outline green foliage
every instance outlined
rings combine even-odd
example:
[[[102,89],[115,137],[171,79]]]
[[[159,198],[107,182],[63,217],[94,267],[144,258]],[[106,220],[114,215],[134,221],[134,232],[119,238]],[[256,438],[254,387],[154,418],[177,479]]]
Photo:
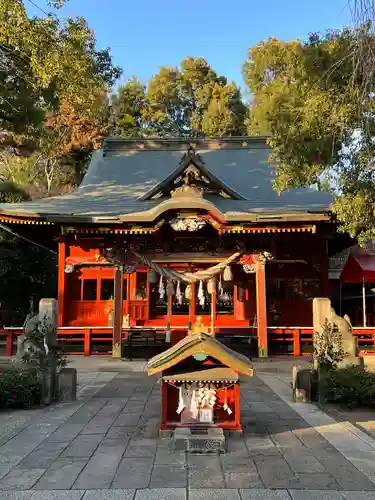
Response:
[[[324,36],[313,34],[306,43],[299,41],[284,42],[272,38],[251,48],[244,69],[245,79],[253,96],[248,125],[248,133],[269,136],[277,172],[275,187],[279,192],[286,189],[315,184],[329,185],[336,198],[333,209],[341,225],[341,229],[353,236],[358,236],[361,243],[374,234],[375,222],[374,210],[375,204],[373,154],[374,149],[373,138],[374,127],[373,114],[374,101],[371,95],[363,94],[362,83],[366,77],[353,56],[353,50],[359,37],[366,39],[368,48],[374,47],[374,36],[363,27],[356,31],[348,29],[328,33]]]
[[[337,326],[329,322],[326,318],[324,323],[319,331],[314,332],[313,336],[314,354],[315,359],[318,361],[320,368],[330,368],[335,367],[338,363],[344,359],[345,353],[343,347],[343,343],[342,336]]]
[[[20,187],[9,181],[0,184],[0,203],[17,202],[25,201],[30,199],[29,195],[22,189]]]
[[[21,366],[12,365],[10,366],[6,366],[0,374],[0,406],[13,406],[30,407],[40,402],[40,385],[37,373]]]
[[[0,231],[0,298],[4,312],[3,321],[9,326],[17,326],[22,325],[29,308],[29,299],[32,295],[39,299],[43,297],[56,297],[57,293],[57,261],[56,256],[28,243],[13,237],[4,231]]]
[[[346,368],[331,370],[321,375],[319,383],[319,391],[323,396],[326,403],[335,403],[352,408],[361,406],[366,407],[375,407],[375,373],[367,370],[362,370],[355,366],[351,366]]]
[[[27,140],[34,144],[30,151],[36,154],[37,161],[33,162],[37,177],[49,194],[53,185],[59,185],[61,172],[68,166],[75,168],[74,161],[80,150],[91,152],[95,144],[103,135],[108,119],[108,111],[106,107],[107,93],[121,74],[120,68],[114,66],[108,49],[97,50],[94,35],[83,18],[69,18],[63,23],[54,16],[29,18],[22,0],[0,0],[0,96],[0,126],[2,130],[0,143],[17,147]],[[50,5],[58,8],[64,4],[63,0],[51,0]],[[20,179],[9,176],[5,179],[24,185]],[[27,169],[27,159],[18,159]],[[83,169],[80,162],[78,170]]]
[[[188,57],[183,60],[180,68],[163,67],[150,81],[147,89],[134,77],[124,84],[112,98],[112,130],[115,135],[128,136],[181,137],[236,135],[242,135],[245,131],[244,123],[246,112],[246,107],[242,102],[239,89],[234,83],[228,84],[225,78],[217,76],[205,59]]]
[[[246,135],[245,126],[246,108],[242,103],[239,89],[234,84],[230,84],[223,86],[216,84],[212,87],[211,100],[206,109],[203,115],[202,124],[202,131],[207,136],[221,136]]]
[[[111,101],[111,113],[112,129],[111,131],[113,135],[127,137],[141,136],[143,133],[142,111],[146,104],[146,88],[134,77],[133,77],[118,89],[116,94],[113,95]]]

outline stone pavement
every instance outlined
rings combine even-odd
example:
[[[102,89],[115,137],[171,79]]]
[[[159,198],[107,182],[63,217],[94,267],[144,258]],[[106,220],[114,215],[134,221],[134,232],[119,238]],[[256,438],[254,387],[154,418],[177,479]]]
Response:
[[[29,411],[9,411],[0,413],[0,500],[288,500],[354,500],[375,499],[375,440],[350,423],[338,422],[312,405],[294,404],[290,401],[289,375],[262,372],[252,379],[245,379],[242,385],[242,419],[245,435],[228,437],[228,454],[220,456],[188,456],[171,450],[169,440],[158,436],[161,391],[156,377],[148,377],[144,371],[145,363],[133,362],[122,365],[122,371],[103,372],[84,370],[79,372],[79,399],[75,402]]]

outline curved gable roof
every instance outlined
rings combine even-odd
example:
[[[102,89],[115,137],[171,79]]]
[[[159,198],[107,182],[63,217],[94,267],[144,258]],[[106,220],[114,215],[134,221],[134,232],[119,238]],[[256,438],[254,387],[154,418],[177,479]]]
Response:
[[[145,195],[176,172],[183,156],[188,150],[191,140],[109,139],[104,144],[103,149],[94,152],[88,171],[80,187],[73,192],[60,196],[14,204],[0,204],[0,212],[22,216],[53,217],[73,217],[95,222],[99,220],[126,220],[127,215],[134,221],[134,214],[149,211],[166,199],[144,200]],[[327,212],[332,201],[331,195],[307,188],[291,190],[278,196],[272,186],[274,171],[268,162],[270,150],[264,138],[195,139],[195,149],[201,158],[206,171],[230,190],[234,196],[230,198],[212,196],[206,198],[229,220],[244,220],[252,214]]]

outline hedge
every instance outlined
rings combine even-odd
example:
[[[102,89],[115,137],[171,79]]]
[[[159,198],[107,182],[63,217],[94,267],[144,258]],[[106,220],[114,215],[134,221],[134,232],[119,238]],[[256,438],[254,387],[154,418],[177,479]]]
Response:
[[[335,403],[349,408],[362,407],[375,407],[375,372],[361,369],[355,366],[350,366],[345,368],[335,369],[328,371],[320,376],[319,385],[319,392],[324,401],[328,403]]]
[[[40,403],[40,384],[38,375],[36,371],[26,367],[10,365],[12,366],[0,368],[0,407],[16,406],[17,407],[30,407]]]

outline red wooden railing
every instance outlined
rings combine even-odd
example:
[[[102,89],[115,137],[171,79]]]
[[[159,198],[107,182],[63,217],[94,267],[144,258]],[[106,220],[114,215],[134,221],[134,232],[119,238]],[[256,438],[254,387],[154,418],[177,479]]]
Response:
[[[136,321],[143,321],[148,319],[148,302],[143,300],[132,300],[130,303],[130,318],[131,318]]]
[[[67,354],[88,356],[91,355],[110,354],[112,349],[112,328],[108,327],[64,327],[58,329],[57,337],[60,343],[65,346],[65,350]],[[269,354],[286,354],[295,356],[308,355],[312,354],[312,345],[313,327],[268,327]],[[357,337],[361,355],[375,355],[375,328],[353,327],[353,334]],[[11,356],[15,354],[18,335],[22,334],[22,327],[10,327],[8,328],[0,329],[0,350],[2,350],[5,356]],[[125,329],[123,332],[123,338],[127,337]],[[282,346],[283,349],[277,350],[277,346]],[[184,329],[184,327],[176,327],[176,330],[180,329]],[[138,327],[133,330],[141,329],[143,327]],[[224,330],[231,330],[229,327]]]

